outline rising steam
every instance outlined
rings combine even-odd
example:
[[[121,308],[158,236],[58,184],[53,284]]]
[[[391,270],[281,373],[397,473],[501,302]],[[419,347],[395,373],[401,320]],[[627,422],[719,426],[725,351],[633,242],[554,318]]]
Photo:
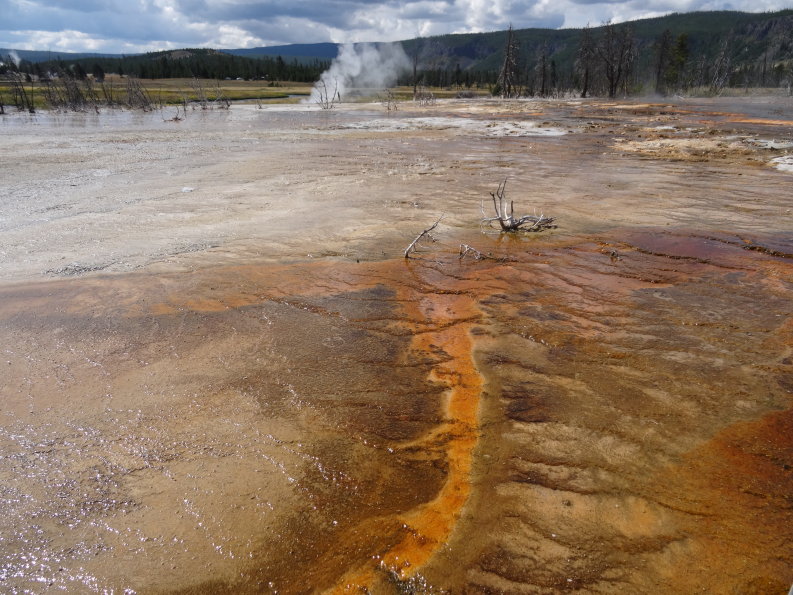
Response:
[[[401,45],[395,42],[394,44],[346,44],[340,47],[339,54],[333,61],[329,69],[322,73],[312,92],[311,97],[303,102],[318,103],[325,99],[333,99],[336,94],[344,100],[354,89],[372,89],[379,90],[393,85],[401,73],[409,68],[410,62]]]
[[[16,51],[12,50],[9,52],[9,56],[14,63],[17,68],[19,67],[21,61]]]

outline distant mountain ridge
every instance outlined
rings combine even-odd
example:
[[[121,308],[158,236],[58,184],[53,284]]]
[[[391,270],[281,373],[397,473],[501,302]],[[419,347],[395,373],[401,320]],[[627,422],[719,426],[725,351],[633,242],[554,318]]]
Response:
[[[337,56],[339,48],[341,44],[331,43],[313,43],[311,44],[297,44],[273,46],[266,46],[253,48],[227,49],[221,50],[227,53],[247,57],[272,56],[295,57],[315,59],[332,60]]]
[[[520,29],[512,31],[517,75],[522,92],[534,94],[538,83],[541,95],[582,87],[581,54],[582,44],[588,37],[596,54],[608,31],[617,29],[631,38],[630,74],[623,79],[623,92],[637,92],[641,89],[681,89],[713,85],[715,79],[729,86],[789,86],[793,80],[793,8],[774,12],[756,13],[725,11],[674,13],[665,16],[581,29]],[[164,78],[181,76],[263,78],[271,80],[316,80],[316,74],[337,56],[341,44],[324,42],[251,48],[173,50],[134,55],[37,51],[16,50],[18,57],[33,63],[57,60],[59,65],[78,64],[89,73],[95,65],[108,72],[123,72],[145,78]],[[419,83],[440,87],[494,85],[504,62],[506,30],[483,33],[452,34],[398,41],[415,64]],[[400,84],[414,84],[411,71],[400,78]],[[604,75],[602,61],[595,73],[602,81]],[[12,51],[0,48],[0,60]]]
[[[267,56],[274,57],[331,60],[337,56],[339,48],[342,44],[328,43],[297,44],[246,48],[213,50],[233,55],[253,58]],[[14,53],[22,60],[26,60],[35,63],[56,60],[80,60],[94,58],[109,58],[118,59],[123,57],[140,56],[144,53],[130,53],[126,54],[67,52],[32,50],[21,50],[9,48],[0,48],[0,56],[7,56]],[[164,52],[172,52],[180,50],[167,50]],[[153,54],[159,54],[163,52],[149,52]]]
[[[756,27],[759,36],[763,36],[762,24],[781,18],[793,16],[793,8],[774,12],[752,13],[733,11],[707,11],[684,13],[673,13],[665,16],[629,21],[619,25],[631,25],[640,41],[657,38],[666,28],[677,34],[685,34],[695,39],[727,33],[736,29]],[[399,41],[409,50],[417,45],[435,45],[439,58],[461,59],[470,67],[493,68],[497,67],[504,40],[505,30],[480,33],[450,34]],[[294,57],[327,60],[335,58],[342,44],[327,42],[226,49],[216,50],[229,54],[247,57],[270,56]],[[38,62],[61,59],[72,60],[101,57],[106,58],[118,58],[141,54],[86,53],[0,48],[0,56],[7,56],[13,51],[23,60]],[[533,46],[543,41],[564,42],[578,39],[581,29],[548,29],[528,28],[515,30],[516,39],[525,46]],[[793,29],[787,31],[790,44],[793,45]],[[593,26],[591,31],[598,31],[601,27]]]
[[[69,52],[64,52],[45,50],[24,50],[9,48],[0,48],[0,60],[14,53],[22,60],[26,60],[34,63],[60,59],[75,60],[93,58],[119,58],[126,55],[134,55],[132,54],[91,53]]]

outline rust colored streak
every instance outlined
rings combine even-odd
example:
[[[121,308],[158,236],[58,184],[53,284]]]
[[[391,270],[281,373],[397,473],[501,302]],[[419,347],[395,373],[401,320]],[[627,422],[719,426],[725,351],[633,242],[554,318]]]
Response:
[[[465,295],[439,294],[423,294],[417,301],[410,288],[402,287],[400,293],[410,306],[410,317],[420,321],[434,315],[435,330],[414,335],[412,350],[422,353],[433,353],[440,347],[449,358],[434,367],[429,376],[430,381],[443,383],[446,387],[445,421],[428,435],[401,447],[428,450],[444,448],[448,467],[446,482],[438,495],[431,501],[401,516],[399,520],[406,532],[402,540],[378,555],[368,567],[356,569],[345,575],[332,593],[360,592],[369,588],[380,580],[376,570],[387,570],[404,579],[409,577],[428,561],[441,545],[447,541],[466,502],[471,491],[470,476],[473,451],[477,442],[479,397],[483,382],[473,360],[469,323],[457,321],[473,319],[478,313],[472,298]]]
[[[793,125],[793,121],[789,120],[782,120],[759,118],[749,118],[739,115],[735,115],[734,117],[730,117],[728,121],[736,123],[755,124],[774,126],[789,126]]]
[[[480,314],[473,296],[465,292],[470,282],[444,277],[442,291],[432,284],[433,271],[420,262],[407,262],[400,260],[356,265],[316,263],[286,267],[237,267],[231,274],[225,269],[215,278],[207,274],[194,296],[187,299],[180,295],[168,295],[164,302],[151,305],[151,313],[166,314],[183,309],[198,311],[217,311],[244,306],[265,300],[283,301],[364,289],[379,285],[394,289],[412,335],[410,352],[415,355],[428,355],[439,359],[430,372],[428,381],[444,386],[443,422],[425,435],[395,447],[404,450],[443,453],[447,467],[446,482],[434,499],[402,514],[396,520],[403,529],[401,540],[381,551],[373,551],[368,564],[349,570],[331,591],[341,593],[366,589],[383,579],[385,570],[404,578],[411,576],[447,541],[471,492],[470,475],[473,453],[478,437],[478,407],[483,381],[474,363],[470,327]],[[230,278],[235,284],[224,287]],[[390,524],[395,519],[389,518],[382,521]]]

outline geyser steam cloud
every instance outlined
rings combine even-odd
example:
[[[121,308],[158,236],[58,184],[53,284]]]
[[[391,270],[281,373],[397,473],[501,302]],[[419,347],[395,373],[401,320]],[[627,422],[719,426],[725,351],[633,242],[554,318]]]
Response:
[[[329,69],[322,73],[312,92],[311,96],[307,101],[317,103],[334,100],[337,92],[338,97],[345,98],[352,88],[382,89],[394,85],[400,73],[408,69],[410,62],[401,45],[395,42],[394,44],[346,44],[341,47],[338,55],[333,61]]]
[[[12,50],[11,50],[9,54],[9,56],[14,63],[17,68],[19,67],[21,61],[16,51]]]

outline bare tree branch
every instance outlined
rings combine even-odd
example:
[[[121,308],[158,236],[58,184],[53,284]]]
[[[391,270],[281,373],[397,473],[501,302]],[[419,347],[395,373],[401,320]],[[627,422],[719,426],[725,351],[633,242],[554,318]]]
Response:
[[[318,92],[319,96],[315,102],[323,109],[332,109],[336,103],[341,101],[341,97],[338,88],[338,80],[334,78],[334,90],[330,93],[324,79],[317,82],[315,87]]]
[[[395,95],[392,89],[384,89],[384,95],[381,102],[388,112],[398,110],[398,103]]]
[[[410,258],[410,254],[415,251],[420,240],[426,236],[430,238],[433,241],[435,241],[430,232],[435,229],[442,219],[443,219],[444,215],[442,214],[432,225],[421,232],[408,246],[404,251],[404,255],[406,259]]]

